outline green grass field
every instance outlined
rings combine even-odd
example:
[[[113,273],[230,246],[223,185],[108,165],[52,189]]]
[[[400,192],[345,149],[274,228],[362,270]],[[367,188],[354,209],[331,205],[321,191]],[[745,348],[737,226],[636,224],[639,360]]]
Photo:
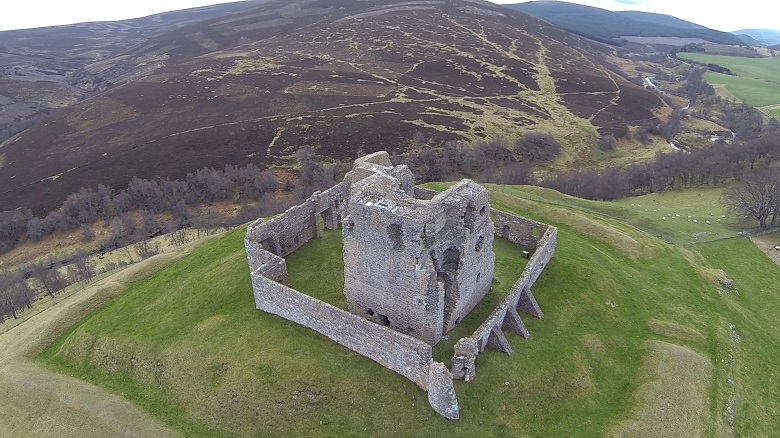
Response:
[[[714,85],[722,85],[732,95],[746,104],[758,107],[780,104],[780,83],[777,79],[780,75],[780,58],[776,57],[762,58],[750,58],[731,56],[712,55],[697,53],[679,53],[678,56],[682,59],[688,59],[698,62],[715,64],[729,69],[738,76],[734,76],[711,72],[705,73],[704,77],[707,82]]]
[[[780,103],[780,85],[767,82],[761,80],[712,72],[708,72],[704,74],[704,79],[709,83],[715,86],[722,86],[732,95],[740,101],[759,108],[764,106],[773,105]]]
[[[687,222],[663,221],[658,212],[643,212],[648,200],[605,203],[581,200],[539,188],[489,186],[492,206],[559,226],[558,251],[533,289],[546,317],[542,320],[525,316],[531,339],[509,335],[513,356],[489,349],[478,357],[476,379],[473,383],[456,382],[462,418],[455,422],[442,419],[431,410],[424,393],[403,378],[309,330],[254,309],[241,228],[200,247],[193,254],[138,283],[53,343],[39,358],[51,367],[118,392],[188,436],[599,436],[605,435],[714,436],[731,434],[726,408],[734,400],[734,430],[737,435],[770,436],[779,428],[780,384],[775,366],[780,362],[780,300],[773,285],[780,284],[780,269],[746,239],[732,238],[680,247],[669,244],[645,231],[684,238],[698,230]],[[303,248],[287,259],[294,286],[342,305],[333,263],[341,258],[337,231]],[[666,208],[708,217],[718,196],[705,190],[667,193],[659,200]],[[499,241],[496,247],[500,275],[514,276],[516,249]],[[713,272],[736,281],[732,291],[719,288]],[[736,343],[729,323],[740,337]]]
[[[772,117],[779,119],[780,119],[780,108],[772,108],[770,109],[762,109],[764,112]]]

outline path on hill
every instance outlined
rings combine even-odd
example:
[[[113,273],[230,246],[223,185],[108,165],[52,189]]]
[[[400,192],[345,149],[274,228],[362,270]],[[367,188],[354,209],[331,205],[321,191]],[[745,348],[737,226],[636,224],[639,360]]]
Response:
[[[27,358],[37,353],[63,331],[92,312],[102,303],[124,290],[127,285],[154,272],[163,266],[186,255],[195,246],[191,243],[174,253],[160,254],[98,281],[50,308],[34,316],[0,336],[0,436],[82,437],[166,437],[179,435],[146,412],[119,396],[84,381],[53,372]]]
[[[750,239],[754,244],[779,266],[780,266],[780,250],[775,250],[776,246],[780,245],[780,231],[778,231],[762,235],[754,236]]]

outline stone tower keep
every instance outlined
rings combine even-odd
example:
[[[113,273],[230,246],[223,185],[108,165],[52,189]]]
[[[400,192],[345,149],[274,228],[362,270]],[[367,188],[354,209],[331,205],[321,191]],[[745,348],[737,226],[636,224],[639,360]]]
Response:
[[[351,312],[434,345],[469,313],[489,291],[492,282],[495,256],[492,249],[494,232],[486,190],[470,180],[465,180],[428,200],[414,198],[413,177],[407,167],[375,162],[364,162],[365,172],[371,175],[353,182],[346,207],[347,216],[343,220],[343,252],[345,271],[345,294]]]

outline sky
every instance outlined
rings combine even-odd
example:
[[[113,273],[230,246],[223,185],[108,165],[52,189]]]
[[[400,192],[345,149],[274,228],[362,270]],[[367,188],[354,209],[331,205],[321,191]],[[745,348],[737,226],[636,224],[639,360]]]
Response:
[[[141,17],[163,12],[226,2],[217,0],[78,0],[3,0],[4,5],[0,7],[0,30],[9,30],[93,21],[109,21]],[[780,28],[780,24],[774,11],[768,10],[769,0],[716,0],[712,1],[700,0],[569,0],[574,3],[584,4],[610,10],[635,10],[673,15],[679,18],[722,31],[730,31],[747,28]],[[522,0],[493,0],[499,4],[518,3]]]

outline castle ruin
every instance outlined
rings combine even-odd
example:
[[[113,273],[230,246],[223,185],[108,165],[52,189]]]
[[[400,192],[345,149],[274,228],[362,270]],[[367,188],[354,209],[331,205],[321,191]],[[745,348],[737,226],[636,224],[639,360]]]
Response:
[[[492,250],[493,228],[488,212],[487,190],[469,180],[465,180],[429,200],[415,199],[412,175],[406,167],[390,168],[401,174],[396,177],[383,170],[352,184],[347,203],[348,216],[343,221],[345,294],[351,312],[434,345],[469,313],[490,290],[495,256]]]
[[[459,409],[452,379],[473,380],[476,372],[475,363],[478,354],[489,346],[511,355],[512,351],[503,330],[510,330],[526,338],[530,336],[517,310],[539,317],[543,315],[530,289],[553,255],[557,238],[557,228],[489,208],[486,189],[469,180],[464,180],[442,193],[415,187],[413,177],[407,166],[393,166],[386,152],[378,152],[358,159],[342,182],[323,192],[315,192],[309,199],[268,221],[259,219],[248,227],[245,242],[256,307],[309,328],[407,378],[426,391],[432,408],[445,418],[458,419]],[[342,224],[345,289],[349,313],[285,286],[288,276],[284,257],[320,234],[320,217],[326,229],[336,229]],[[432,347],[470,312],[490,290],[495,256],[492,250],[494,233],[534,252],[522,274],[505,298],[472,335],[456,342],[451,369],[433,360]]]

